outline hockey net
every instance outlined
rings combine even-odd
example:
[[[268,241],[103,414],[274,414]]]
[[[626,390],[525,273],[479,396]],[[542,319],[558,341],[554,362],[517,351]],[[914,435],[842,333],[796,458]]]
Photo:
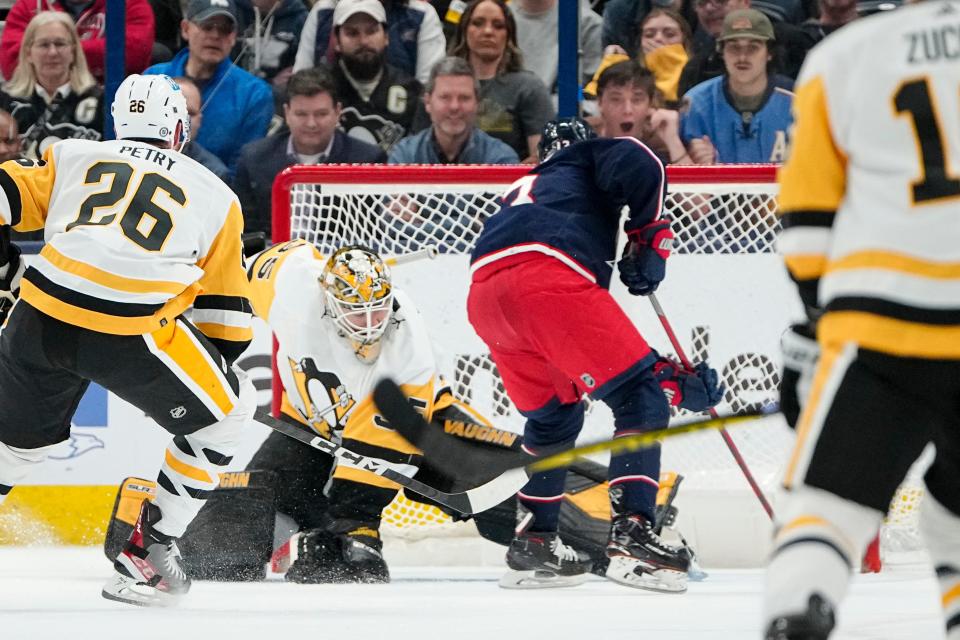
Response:
[[[273,241],[302,237],[327,254],[346,244],[366,244],[386,256],[405,255],[436,245],[440,258],[395,267],[394,278],[420,308],[440,349],[442,367],[455,392],[500,427],[521,430],[523,421],[505,393],[493,362],[465,318],[469,254],[485,220],[499,210],[501,192],[529,169],[521,166],[328,166],[290,167],[279,176],[274,186]],[[710,167],[669,167],[666,214],[672,218],[677,241],[670,276],[660,294],[689,356],[696,361],[707,357],[720,372],[727,389],[720,414],[748,411],[775,401],[779,375],[779,337],[782,330],[802,313],[774,250],[777,231],[775,168],[770,166],[718,166]],[[759,565],[769,546],[770,525],[720,438],[711,433],[668,441],[663,448],[663,468],[686,476],[679,500],[681,529],[708,565],[723,566]],[[781,466],[789,454],[794,436],[779,418],[766,418],[762,424],[735,431],[731,435],[768,497],[774,495]],[[470,527],[454,526],[441,511],[404,499],[402,493],[384,514],[384,535],[406,540],[476,534]],[[884,545],[901,552],[918,547],[917,510],[922,491],[914,473],[896,496],[882,536]],[[645,336],[664,353],[671,350],[652,313],[637,300],[618,296]],[[595,402],[589,409],[582,440],[610,437],[612,421],[607,408]]]

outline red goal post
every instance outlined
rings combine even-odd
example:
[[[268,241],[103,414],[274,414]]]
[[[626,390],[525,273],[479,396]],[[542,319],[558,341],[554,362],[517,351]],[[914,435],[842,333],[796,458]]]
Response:
[[[318,165],[289,167],[276,178],[273,191],[273,242],[303,237],[326,253],[346,244],[367,244],[386,257],[417,251],[431,244],[439,246],[440,257],[395,267],[394,278],[418,305],[442,354],[441,367],[456,392],[499,426],[520,430],[523,421],[505,394],[494,364],[466,320],[464,299],[469,282],[468,255],[485,219],[498,211],[500,194],[530,170],[530,166],[444,165]],[[694,361],[708,358],[721,374],[727,390],[719,413],[741,412],[775,401],[779,372],[779,336],[788,323],[803,313],[776,252],[776,167],[771,165],[668,166],[668,190],[665,214],[671,217],[678,242],[660,293],[682,344]],[[687,479],[679,496],[681,528],[709,566],[748,566],[761,564],[769,548],[770,524],[716,433],[667,443],[663,450],[663,469],[681,472]],[[774,493],[781,466],[792,444],[792,434],[778,418],[730,433],[767,495]],[[413,529],[430,537],[449,526],[441,515],[401,502],[384,522],[406,521],[397,531],[405,539]],[[644,335],[663,352],[671,350],[647,304],[623,294],[617,281],[610,288]],[[609,412],[597,402],[588,411],[584,440],[610,436]],[[897,494],[901,509],[896,517],[913,537],[917,493]],[[274,377],[274,395],[279,400],[279,379]]]

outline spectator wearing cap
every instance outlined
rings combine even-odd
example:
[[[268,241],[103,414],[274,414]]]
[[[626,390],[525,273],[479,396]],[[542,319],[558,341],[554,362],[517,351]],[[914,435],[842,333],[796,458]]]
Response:
[[[545,85],[534,73],[523,69],[522,55],[517,44],[516,24],[504,0],[473,0],[465,8],[451,45],[450,54],[467,60],[480,82],[479,129],[509,144],[525,163],[535,163],[537,159],[537,147],[544,124],[555,116],[555,110]]]
[[[199,135],[202,124],[201,99],[199,90],[192,80],[184,76],[173,78],[180,87],[187,105],[187,111],[190,118],[190,138],[180,151],[207,168],[228,185],[230,180],[229,172],[223,162],[216,156],[197,143],[195,138]]]
[[[379,146],[387,153],[401,139],[412,131],[418,114],[421,85],[415,78],[386,62],[389,37],[386,28],[387,14],[379,0],[340,0],[333,15],[335,49],[338,57],[330,68],[337,85],[337,92],[343,107],[339,124],[349,136]]]
[[[680,134],[696,164],[729,163],[752,163],[783,162],[787,147],[787,134],[792,121],[792,93],[775,85],[770,79],[767,68],[771,57],[770,46],[775,38],[770,19],[757,10],[745,9],[731,12],[726,16],[718,43],[725,66],[725,74],[695,86],[686,96]]]
[[[99,82],[104,80],[106,53],[106,0],[16,0],[6,18],[0,38],[0,67],[5,78],[11,78],[19,60],[19,53],[27,25],[41,11],[54,11],[66,13],[75,24],[88,69]],[[154,15],[148,0],[126,0],[125,63],[127,73],[139,73],[148,66],[154,41]]]
[[[479,84],[470,65],[464,59],[452,56],[443,59],[433,69],[425,90],[424,103],[432,125],[419,133],[401,140],[389,154],[389,164],[514,164],[520,162],[516,152],[505,143],[485,133],[476,126],[478,106]]]
[[[509,5],[516,21],[518,44],[523,56],[525,67],[536,74],[553,93],[556,89],[559,47],[557,38],[558,22],[558,0],[515,0]],[[565,0],[579,3],[579,32],[580,60],[583,82],[588,82],[599,66],[602,56],[601,36],[602,18],[592,10],[587,0]]]
[[[197,142],[220,159],[232,175],[241,147],[247,143],[265,136],[274,112],[272,92],[268,84],[233,64],[228,57],[237,37],[237,17],[233,0],[190,0],[181,27],[183,36],[188,45],[169,62],[153,65],[146,70],[145,74],[165,74],[172,77],[183,76],[189,77],[200,90],[202,101],[202,112],[208,124],[196,138]]]
[[[692,87],[704,81],[721,75],[724,71],[724,62],[716,39],[721,33],[725,16],[732,11],[751,8],[751,0],[692,0],[698,20],[692,42],[693,54],[681,73],[678,88],[679,96],[683,95]],[[777,85],[787,89],[792,89],[794,79],[797,75],[808,47],[805,43],[809,40],[798,27],[784,22],[777,22],[772,24],[775,38],[771,51],[773,58],[771,68]]]
[[[377,146],[351,138],[337,128],[341,107],[337,94],[336,84],[329,71],[322,67],[297,72],[292,75],[287,86],[284,116],[289,131],[278,133],[248,144],[242,149],[233,188],[239,199],[245,217],[245,231],[264,231],[269,238],[271,232],[271,193],[274,179],[284,168],[296,164],[355,163],[384,163],[387,155]]]
[[[385,23],[388,36],[388,45],[386,49],[386,62],[406,74],[417,78],[420,83],[425,82],[434,64],[445,56],[446,40],[437,11],[430,3],[423,0],[375,0],[383,6],[386,16]],[[337,5],[359,0],[317,0],[310,11],[302,33],[294,67],[295,71],[323,64],[332,65],[336,58],[336,52],[330,46],[333,41],[331,34],[337,27],[334,12]]]

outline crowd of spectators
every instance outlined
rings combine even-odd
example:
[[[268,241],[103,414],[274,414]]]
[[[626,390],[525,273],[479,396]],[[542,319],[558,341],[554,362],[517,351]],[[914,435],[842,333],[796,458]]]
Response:
[[[270,184],[282,169],[296,163],[533,163],[542,125],[556,115],[558,0],[126,0],[126,72],[166,73],[182,84],[191,116],[193,137],[184,151],[237,190],[250,228],[270,232]],[[789,139],[793,84],[806,53],[822,39],[879,4],[852,0],[569,0],[580,4],[578,42],[584,111],[602,136],[637,136],[668,164],[698,164],[782,161]],[[14,0],[0,37],[0,158],[39,158],[49,145],[63,138],[100,139],[104,134],[105,0]]]

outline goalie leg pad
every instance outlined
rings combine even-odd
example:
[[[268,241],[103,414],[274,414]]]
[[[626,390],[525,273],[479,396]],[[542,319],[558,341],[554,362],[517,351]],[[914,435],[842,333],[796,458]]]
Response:
[[[935,568],[941,594],[941,603],[943,607],[947,640],[960,640],[960,516],[946,508],[930,491],[925,495],[921,508],[920,529]]]
[[[883,514],[875,509],[844,499],[825,491],[807,486],[802,486],[787,494],[778,507],[778,529],[774,542],[774,548],[766,575],[764,611],[767,622],[801,614],[808,609],[811,596],[818,595],[832,607],[836,607],[845,595],[854,562],[858,566],[865,549],[876,533],[882,521]]]

